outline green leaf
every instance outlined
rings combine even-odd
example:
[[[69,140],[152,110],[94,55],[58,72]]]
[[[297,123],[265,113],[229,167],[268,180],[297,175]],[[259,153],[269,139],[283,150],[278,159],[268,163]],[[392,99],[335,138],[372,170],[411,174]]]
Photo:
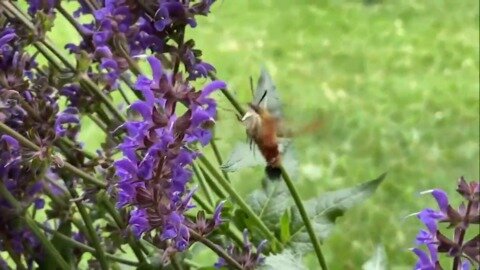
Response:
[[[263,189],[254,191],[247,197],[247,202],[251,207],[252,209],[265,224],[268,228],[274,231],[280,228],[280,220],[285,211],[291,206],[291,199],[285,184],[281,181],[265,181],[265,186]]]
[[[383,270],[387,269],[387,258],[384,246],[379,244],[376,248],[375,252],[371,258],[366,262],[362,265],[362,269],[365,270]]]
[[[280,254],[273,255],[266,257],[264,265],[259,269],[264,270],[305,270],[307,269],[302,261],[302,256],[296,256],[291,250],[287,249]]]
[[[290,230],[291,217],[291,213],[290,209],[286,209],[280,220],[280,241],[281,239],[282,243],[286,243],[290,238],[291,237]]]
[[[324,240],[331,232],[334,226],[336,219],[341,216],[350,208],[363,202],[374,193],[377,188],[384,179],[386,174],[383,174],[375,179],[359,185],[355,187],[335,191],[324,194],[317,198],[310,199],[304,203],[306,210],[316,234],[320,241]],[[313,250],[311,242],[298,210],[294,207],[292,214],[292,218],[291,237],[289,245],[296,251],[300,253],[305,253]]]

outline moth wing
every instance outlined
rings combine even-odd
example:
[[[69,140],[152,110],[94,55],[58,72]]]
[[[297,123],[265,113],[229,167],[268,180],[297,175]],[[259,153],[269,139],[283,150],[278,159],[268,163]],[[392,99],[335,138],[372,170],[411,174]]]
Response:
[[[245,168],[257,166],[263,166],[267,165],[265,161],[257,147],[251,147],[254,145],[245,143],[238,142],[234,147],[234,148],[227,160],[221,165],[221,170],[228,172],[233,172]]]
[[[260,75],[258,80],[256,89],[254,93],[253,101],[252,103],[266,109],[269,113],[278,118],[283,118],[282,104],[274,83],[271,76],[264,66],[263,68],[262,66]]]

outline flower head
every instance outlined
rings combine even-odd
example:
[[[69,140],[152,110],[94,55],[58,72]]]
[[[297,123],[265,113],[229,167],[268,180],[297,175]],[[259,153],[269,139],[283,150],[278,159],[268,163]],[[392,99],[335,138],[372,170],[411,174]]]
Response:
[[[451,205],[446,192],[436,189],[423,192],[423,194],[431,194],[437,202],[438,210],[427,208],[416,215],[426,227],[428,230],[420,230],[416,238],[416,244],[426,246],[428,253],[418,248],[411,249],[417,255],[418,259],[415,269],[428,269],[435,270],[442,269],[437,255],[443,253],[453,258],[455,266],[459,269],[469,269],[470,265],[469,260],[477,263],[477,268],[480,261],[480,234],[476,235],[471,240],[465,241],[466,232],[472,223],[479,223],[480,216],[478,201],[478,182],[467,183],[463,178],[460,178],[457,191],[467,202],[462,202],[458,209],[454,209]],[[453,239],[448,238],[439,227],[439,223],[449,223],[448,229],[453,229]]]
[[[243,233],[243,247],[237,247],[232,245],[227,248],[227,253],[241,265],[242,269],[251,270],[256,269],[263,264],[265,259],[262,255],[262,252],[266,245],[267,241],[265,240],[261,241],[257,247],[255,252],[253,251],[253,247],[248,238],[248,231],[245,229]],[[217,262],[213,265],[217,268],[224,267],[228,265],[226,261],[223,258],[219,258]]]
[[[124,127],[127,131],[127,136],[119,147],[123,151],[124,157],[115,163],[119,180],[118,185],[118,206],[132,205],[136,208],[131,214],[130,225],[135,234],[139,237],[146,232],[159,230],[158,237],[163,241],[170,240],[172,250],[183,251],[189,245],[189,227],[195,228],[192,223],[185,218],[184,213],[193,207],[191,200],[193,193],[187,189],[187,184],[193,175],[188,167],[199,154],[188,147],[194,143],[207,144],[210,138],[209,131],[203,124],[208,121],[213,121],[215,114],[215,102],[207,96],[215,90],[225,86],[224,82],[212,82],[199,93],[179,76],[175,77],[165,72],[159,60],[154,57],[148,58],[152,71],[152,79],[140,75],[135,85],[137,89],[143,93],[144,100],[138,101],[131,105],[131,109],[137,112],[143,119],[125,123]],[[182,115],[177,115],[175,108],[179,102],[188,108]],[[215,219],[219,220],[219,210],[217,213]]]

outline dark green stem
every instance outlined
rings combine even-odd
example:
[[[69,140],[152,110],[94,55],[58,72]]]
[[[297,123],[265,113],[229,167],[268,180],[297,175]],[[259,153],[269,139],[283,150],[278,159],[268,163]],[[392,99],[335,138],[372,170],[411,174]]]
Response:
[[[212,187],[213,192],[221,199],[225,199],[227,196],[226,192],[221,188],[218,184],[208,173],[203,167],[199,167],[200,170],[206,182],[211,189]]]
[[[213,138],[210,142],[210,144],[211,146],[217,161],[220,166],[223,164],[223,160],[221,156],[220,152],[217,146],[215,139],[215,134],[214,132]],[[227,179],[230,183],[230,179],[228,173],[222,170],[222,173],[226,180]]]
[[[21,259],[21,256],[14,251],[9,243],[8,242],[4,244],[4,247],[6,251],[7,251],[10,256],[10,257],[14,262],[18,270],[27,270]]]
[[[234,107],[240,115],[244,115],[245,113],[245,111],[240,104],[228,89],[221,89],[222,92],[228,100]],[[212,71],[211,73],[210,71],[209,76],[211,79],[212,80],[217,80],[218,78]]]
[[[19,141],[24,146],[36,151],[40,151],[40,147],[36,145],[26,138],[3,123],[0,122],[0,131],[1,131],[13,137]],[[79,169],[67,162],[64,162],[62,169],[65,169],[82,178],[87,181],[100,187],[105,188],[106,184],[92,176]]]
[[[94,248],[77,241],[76,241],[70,237],[51,229],[38,222],[35,223],[42,229],[48,233],[49,233],[68,243],[72,246],[93,254],[95,253],[95,249]],[[137,266],[139,265],[139,263],[124,259],[119,257],[112,254],[106,253],[106,257],[109,259],[126,265]]]
[[[98,235],[93,226],[93,222],[82,201],[75,200],[75,203],[84,222],[87,232],[90,237],[93,246],[95,250],[95,256],[100,263],[101,268],[105,270],[109,269],[108,263]],[[69,189],[71,197],[75,198],[79,197],[75,190],[72,188]]]
[[[103,202],[106,207],[107,211],[112,217],[119,228],[126,231],[126,227],[119,214],[115,208],[112,203],[108,198],[104,190],[100,195]],[[134,238],[130,231],[128,231],[128,240],[129,244],[133,251],[136,257],[138,258],[139,262],[146,262],[146,260],[141,250],[140,243],[135,239]]]
[[[217,245],[206,238],[202,236],[193,230],[190,229],[190,234],[193,239],[198,241],[200,242],[209,248],[213,251],[219,256],[223,258],[228,264],[236,269],[241,269],[239,270],[245,269],[222,248]]]
[[[205,166],[217,181],[234,200],[240,207],[243,210],[251,217],[253,221],[272,244],[277,244],[281,249],[283,246],[279,240],[275,236],[273,233],[258,216],[235,190],[227,180],[223,178],[221,174],[219,173],[205,156],[201,155],[199,158],[200,160]]]
[[[109,110],[114,114],[117,119],[123,123],[126,119],[118,110],[111,101],[95,84],[90,78],[84,74],[80,74],[79,77],[82,82],[87,85],[90,90],[99,98],[104,102]],[[63,70],[58,63],[49,57],[49,55],[41,46],[37,46],[39,42],[45,46],[50,50],[73,72],[76,72],[73,66],[61,53],[57,51],[54,45],[44,39],[42,39],[37,42],[33,43],[36,47],[47,59],[52,60],[59,70]],[[2,1],[1,4],[2,5],[17,18],[28,27],[29,27],[31,31],[35,31],[35,27],[31,24],[29,20],[25,18],[25,15],[21,13],[18,9],[15,4],[7,1]]]
[[[294,200],[294,202],[300,214],[309,236],[314,248],[317,257],[320,265],[323,270],[328,270],[325,259],[321,250],[319,241],[315,234],[313,227],[311,224],[310,220],[299,195],[294,186],[288,174],[282,166],[281,168],[282,178],[283,178]]]
[[[60,254],[36,225],[34,221],[26,214],[24,214],[23,217],[26,225],[38,239],[44,247],[46,252],[47,252],[61,269],[68,270],[70,269],[69,265],[68,265]],[[6,199],[9,204],[14,208],[17,213],[22,213],[23,211],[21,204],[19,203],[7,189],[2,181],[0,181],[0,197]]]
[[[213,206],[214,204],[213,195],[212,197],[211,191],[209,187],[206,183],[206,181],[202,174],[201,173],[196,163],[192,163],[192,168],[195,175],[200,185],[200,186],[208,201],[209,205]]]

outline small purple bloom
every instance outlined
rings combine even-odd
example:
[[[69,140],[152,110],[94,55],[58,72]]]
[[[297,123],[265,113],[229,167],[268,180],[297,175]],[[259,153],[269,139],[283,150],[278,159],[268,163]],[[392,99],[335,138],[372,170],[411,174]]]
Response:
[[[243,233],[243,246],[239,247],[231,245],[226,249],[227,253],[241,265],[243,269],[249,270],[258,269],[263,263],[264,265],[265,258],[262,253],[267,243],[267,240],[262,240],[257,247],[255,252],[253,251],[253,247],[249,240],[248,231],[245,229]],[[222,258],[219,258],[217,262],[213,265],[216,268],[228,267],[228,263]]]

